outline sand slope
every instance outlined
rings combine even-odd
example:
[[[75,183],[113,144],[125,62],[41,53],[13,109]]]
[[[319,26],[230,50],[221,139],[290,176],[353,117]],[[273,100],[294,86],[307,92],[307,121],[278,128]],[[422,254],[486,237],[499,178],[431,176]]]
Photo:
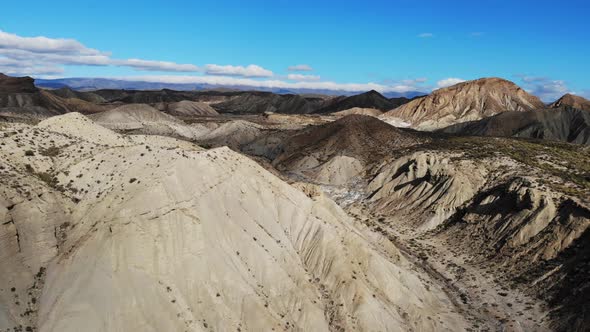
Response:
[[[0,284],[10,286],[0,289],[0,330],[22,325],[36,327],[41,331],[179,331],[230,330],[255,331],[275,329],[316,330],[457,330],[465,327],[465,322],[454,310],[445,294],[433,283],[418,277],[411,264],[394,246],[375,234],[358,228],[338,206],[322,195],[305,193],[280,180],[249,159],[226,148],[202,151],[196,147],[153,144],[154,136],[145,137],[141,142],[108,131],[76,114],[69,114],[34,127],[23,127],[23,132],[0,140],[10,146],[11,155],[2,148],[0,206],[1,269]],[[57,153],[46,153],[49,144],[57,148]],[[31,158],[24,150],[32,150],[39,157]],[[14,138],[26,143],[18,148]]]

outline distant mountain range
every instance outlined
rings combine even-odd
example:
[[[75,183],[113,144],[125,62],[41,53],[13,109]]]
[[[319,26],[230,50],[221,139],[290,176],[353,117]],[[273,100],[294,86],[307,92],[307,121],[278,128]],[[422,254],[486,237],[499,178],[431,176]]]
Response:
[[[17,119],[40,118],[73,112],[92,114],[107,111],[123,104],[139,104],[150,105],[158,110],[184,116],[191,116],[223,114],[261,114],[267,112],[287,114],[330,114],[367,112],[393,125],[462,136],[498,136],[556,140],[580,144],[590,144],[590,101],[578,96],[567,94],[553,103],[548,105],[510,81],[498,78],[485,78],[466,82],[435,91],[429,95],[415,98],[396,97],[389,98],[374,90],[354,95],[329,96],[318,91],[302,93],[284,90],[266,91],[241,90],[227,87],[213,89],[207,85],[170,84],[119,81],[104,79],[83,79],[35,80],[29,77],[11,77],[0,74],[0,119]]]
[[[168,89],[180,91],[207,90],[216,90],[229,91],[242,90],[249,91],[254,90],[258,91],[271,92],[278,94],[314,94],[334,96],[339,95],[349,96],[367,92],[365,91],[351,91],[320,89],[295,89],[273,88],[256,87],[240,85],[222,85],[200,84],[185,84],[163,83],[139,81],[132,81],[98,78],[63,78],[59,79],[36,79],[35,83],[37,87],[49,89],[57,89],[67,87],[80,91],[107,89],[146,90],[155,90]],[[427,92],[417,91],[410,91],[402,93],[393,92],[383,93],[386,98],[397,98],[402,97],[411,98],[428,94]]]

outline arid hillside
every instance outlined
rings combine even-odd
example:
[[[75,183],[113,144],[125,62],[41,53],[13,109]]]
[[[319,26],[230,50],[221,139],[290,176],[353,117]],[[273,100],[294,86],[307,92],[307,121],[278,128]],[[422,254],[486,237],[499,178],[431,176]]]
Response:
[[[249,91],[102,90],[82,91],[61,87],[55,91],[38,89],[31,78],[0,77],[0,271],[0,331],[466,331],[588,331],[589,321],[590,257],[590,119],[583,100],[567,95],[548,107],[511,82],[500,79],[479,79],[439,90],[389,111],[394,101],[374,92],[349,97]]]
[[[429,130],[439,129],[453,124],[477,120],[508,111],[530,111],[545,108],[545,104],[538,98],[529,94],[521,88],[509,81],[498,78],[484,78],[478,80],[470,81],[433,91],[430,95],[416,99],[389,112],[382,116],[385,121],[401,120],[409,123],[414,129]]]

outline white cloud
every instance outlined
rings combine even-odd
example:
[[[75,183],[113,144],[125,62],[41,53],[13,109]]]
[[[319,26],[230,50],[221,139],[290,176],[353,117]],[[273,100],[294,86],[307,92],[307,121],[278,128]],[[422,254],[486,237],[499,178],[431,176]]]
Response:
[[[413,91],[428,91],[432,88],[425,84],[429,79],[422,77],[418,78],[397,80],[391,79],[386,79],[379,82],[383,85],[391,87],[395,87],[395,90],[390,92],[397,92],[397,90],[404,90],[404,92]]]
[[[439,80],[437,83],[437,87],[439,88],[443,88],[447,87],[460,83],[465,82],[465,80],[460,78],[445,78],[447,79]]]
[[[198,66],[190,64],[178,64],[173,62],[161,61],[155,61],[136,59],[128,59],[126,60],[120,60],[113,62],[116,64],[122,66],[127,66],[135,68],[141,70],[165,71],[180,72],[196,72],[200,70]]]
[[[316,75],[312,75],[294,74],[290,74],[286,77],[290,80],[299,81],[318,81],[321,79],[320,76]]]
[[[112,79],[117,79],[129,81],[140,81],[160,83],[185,84],[206,84],[228,86],[246,86],[256,88],[274,88],[297,89],[322,89],[336,91],[356,92],[374,90],[384,93],[391,92],[397,92],[402,93],[411,91],[415,91],[415,86],[401,84],[391,85],[386,85],[374,83],[339,83],[326,81],[310,82],[290,82],[279,80],[259,80],[248,78],[241,78],[225,76],[197,76],[149,75],[140,75],[142,76],[118,77],[109,77]]]
[[[105,66],[109,65],[112,61],[109,56],[99,54],[95,55],[72,54],[48,53],[35,53],[27,50],[13,49],[0,49],[0,56],[10,59],[24,61],[34,61],[38,63],[48,63],[62,65],[82,65]]]
[[[221,65],[209,64],[205,66],[205,73],[211,75],[225,75],[232,76],[255,77],[271,77],[274,75],[272,71],[263,68],[257,65],[249,65],[245,67],[243,66]]]
[[[231,86],[236,85],[264,88],[323,89],[337,91],[353,92],[375,90],[382,92],[406,92],[426,89],[420,84],[427,80],[421,78],[409,80],[375,83],[339,83],[327,81],[321,81],[320,75],[307,75],[294,73],[284,76],[276,76],[273,72],[258,65],[239,66],[210,64],[201,67],[193,64],[182,64],[173,62],[139,59],[134,58],[126,59],[116,59],[110,53],[90,48],[73,39],[59,39],[44,37],[24,37],[0,31],[0,71],[11,75],[30,76],[56,77],[64,73],[65,66],[109,66],[126,67],[141,71],[148,71],[202,73],[207,75],[175,76],[158,74],[132,77],[128,80],[144,80],[156,82],[206,84]],[[314,70],[310,65],[300,64],[288,68],[291,72],[298,71],[305,72]]]
[[[8,75],[17,76],[25,76],[32,72],[36,73],[39,75],[53,75],[62,74],[64,71],[62,67],[56,66],[43,66],[41,67],[37,66],[35,62],[31,61],[26,61],[14,59],[4,58],[0,57],[0,72]]]
[[[556,100],[562,96],[567,93],[573,93],[568,87],[565,81],[561,80],[556,80],[545,77],[532,76],[522,75],[517,75],[521,79],[523,83],[523,87],[530,93],[538,97],[542,100],[546,102],[551,102]]]
[[[422,33],[418,35],[418,37],[423,38],[430,38],[434,37],[434,34],[433,33],[425,32],[426,33]]]
[[[428,81],[428,79],[426,78],[416,78],[414,79],[410,79],[402,80],[401,83],[409,85],[415,85],[424,83]]]
[[[16,72],[29,75],[43,75],[49,73],[60,73],[64,71],[62,65],[115,66],[130,67],[137,70],[146,71],[189,72],[197,72],[200,68],[191,64],[178,64],[173,62],[136,59],[116,59],[111,57],[110,53],[86,47],[81,43],[72,39],[54,39],[41,36],[37,37],[24,37],[0,31],[0,57],[3,61],[14,60],[20,61],[11,64],[10,70],[3,70],[7,72]]]
[[[289,65],[288,70],[291,71],[313,71],[313,68],[310,66],[306,64],[298,64],[300,65],[290,66]]]
[[[64,72],[63,66],[77,65],[94,66],[110,66],[127,67],[142,71],[183,72],[204,72],[211,75],[224,75],[250,77],[273,77],[273,72],[256,65],[242,66],[223,66],[211,64],[201,68],[193,64],[181,64],[173,62],[149,60],[132,58],[128,59],[117,59],[112,57],[110,53],[92,49],[73,39],[56,39],[44,37],[24,37],[0,31],[0,60],[6,62],[11,60],[11,64],[2,67],[5,72],[16,73],[28,75],[42,75],[60,73]]]
[[[94,49],[88,48],[76,40],[70,39],[54,39],[41,36],[35,37],[23,37],[13,34],[5,32],[0,30],[0,48],[5,49],[16,49],[39,53],[79,54],[88,55],[93,55],[102,54],[102,52]]]
[[[43,66],[45,67],[27,66],[22,65],[18,66],[6,66],[0,65],[0,73],[2,73],[11,76],[27,76],[32,75],[29,73],[36,73],[36,75],[45,77],[48,75],[52,76],[57,75],[63,74],[64,72],[63,68],[59,67]]]

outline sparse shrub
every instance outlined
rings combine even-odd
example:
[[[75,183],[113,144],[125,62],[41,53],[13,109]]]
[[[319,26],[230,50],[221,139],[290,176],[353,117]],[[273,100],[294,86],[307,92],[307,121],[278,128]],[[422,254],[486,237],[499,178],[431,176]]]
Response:
[[[26,150],[25,152],[25,156],[33,156],[35,155],[33,151],[31,150]]]

